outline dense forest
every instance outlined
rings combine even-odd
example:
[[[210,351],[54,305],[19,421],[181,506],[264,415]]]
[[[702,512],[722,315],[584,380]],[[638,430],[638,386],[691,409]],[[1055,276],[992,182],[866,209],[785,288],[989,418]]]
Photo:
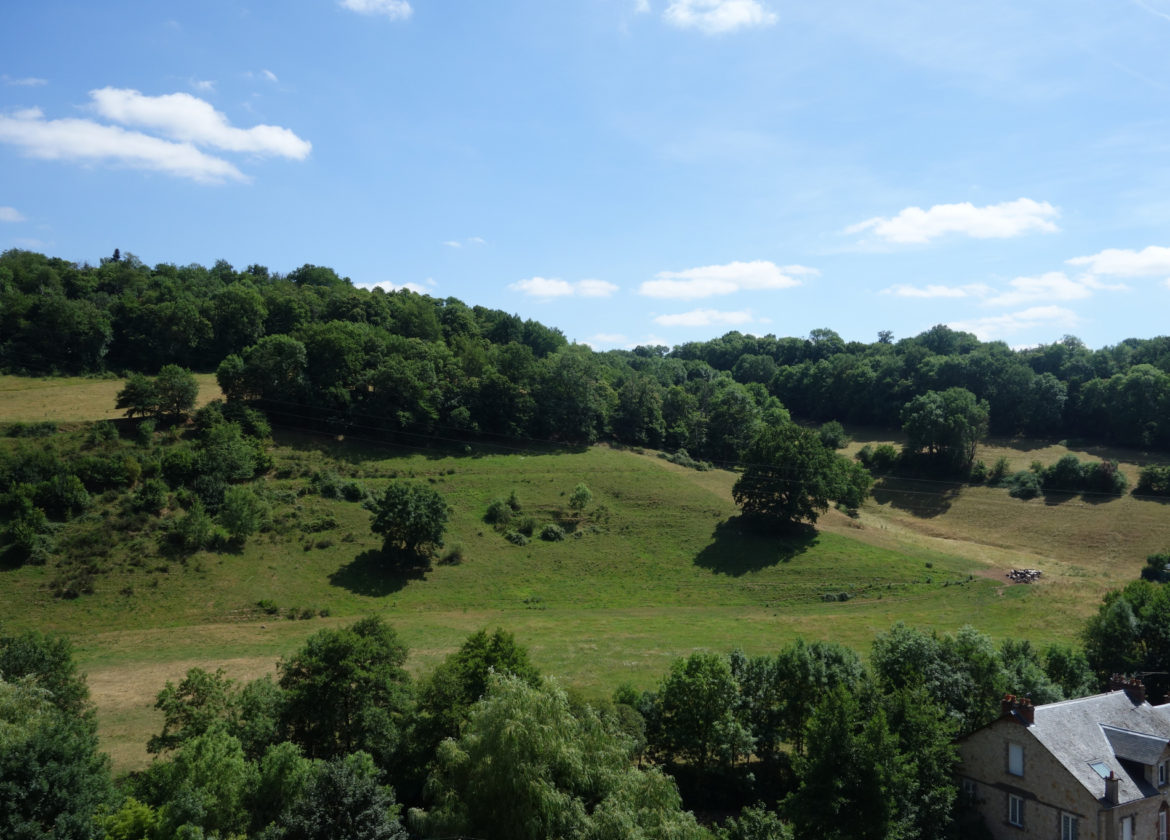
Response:
[[[1041,347],[1018,350],[940,325],[914,337],[897,339],[884,330],[873,343],[847,342],[830,329],[813,329],[807,337],[749,336],[734,331],[712,341],[599,352],[568,342],[559,330],[505,312],[403,291],[361,290],[329,268],[306,264],[282,276],[256,264],[239,271],[228,264],[148,267],[131,255],[117,253],[92,267],[15,249],[0,255],[0,368],[15,374],[156,372],[168,364],[217,373],[227,397],[253,399],[277,419],[300,425],[371,428],[406,439],[556,440],[586,443],[604,439],[689,453],[693,457],[726,463],[737,462],[761,428],[790,417],[900,428],[905,404],[930,392],[964,389],[986,406],[990,433],[1106,442],[1146,449],[1170,449],[1170,337],[1132,339],[1093,351],[1070,335]]]

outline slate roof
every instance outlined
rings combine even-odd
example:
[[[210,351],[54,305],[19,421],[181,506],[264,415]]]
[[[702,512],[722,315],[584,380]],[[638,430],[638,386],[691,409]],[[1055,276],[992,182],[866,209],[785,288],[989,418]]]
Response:
[[[1105,780],[1089,765],[1093,762],[1102,762],[1120,779],[1119,798],[1122,803],[1153,795],[1158,791],[1145,780],[1142,765],[1156,764],[1170,742],[1170,706],[1154,707],[1145,702],[1135,704],[1123,690],[1034,707],[1034,723],[1026,728],[1043,745],[1098,799],[1105,796]]]

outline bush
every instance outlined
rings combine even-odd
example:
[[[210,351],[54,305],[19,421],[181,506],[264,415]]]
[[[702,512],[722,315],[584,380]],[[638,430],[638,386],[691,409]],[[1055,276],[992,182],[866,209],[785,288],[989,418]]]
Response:
[[[971,469],[969,476],[969,482],[977,484],[981,484],[988,480],[989,471],[985,462],[981,460],[976,460]]]
[[[996,461],[992,467],[987,477],[987,482],[989,485],[996,486],[1002,483],[1011,473],[1011,464],[1009,460],[1006,456],[1001,456]]]
[[[490,503],[483,518],[485,522],[499,528],[504,528],[510,523],[514,513],[514,510],[506,500],[497,498]]]
[[[1041,478],[1035,471],[1025,470],[1014,474],[1005,482],[1009,490],[1009,495],[1015,498],[1030,499],[1037,497],[1042,490]]]
[[[537,525],[537,521],[535,517],[529,515],[518,518],[515,523],[515,530],[526,536],[531,537],[535,531]]]
[[[539,536],[541,540],[550,541],[562,541],[565,537],[565,531],[558,525],[554,523],[548,523],[541,528]]]
[[[354,481],[348,481],[341,485],[340,490],[341,497],[350,502],[359,502],[363,501],[367,498],[368,494],[365,488],[360,482]]]
[[[132,507],[136,510],[157,514],[166,506],[169,493],[166,483],[160,478],[150,478],[141,484],[132,497]]]
[[[1170,551],[1148,556],[1146,564],[1141,571],[1141,578],[1147,580],[1158,583],[1165,583],[1170,582]]]
[[[1133,492],[1137,495],[1158,496],[1170,496],[1170,466],[1149,466],[1142,469],[1139,475],[1139,480]]]
[[[202,502],[195,498],[189,511],[184,515],[176,519],[173,525],[171,534],[173,542],[182,550],[188,552],[194,552],[211,546],[215,533],[214,523],[204,508]]]
[[[242,486],[228,488],[223,497],[223,502],[217,519],[232,539],[241,542],[260,529],[268,512],[267,504],[250,489]]]
[[[267,614],[274,615],[279,612],[279,608],[273,600],[269,599],[261,599],[256,604],[257,607]]]
[[[504,533],[504,538],[511,543],[519,546],[523,546],[529,544],[529,538],[518,531],[511,530]]]
[[[854,457],[874,475],[888,474],[899,464],[900,454],[896,448],[889,444],[882,444],[875,448],[867,443]]]
[[[45,422],[27,423],[19,422],[11,424],[7,430],[8,437],[43,437],[52,436],[58,432],[58,427],[56,423],[51,421],[43,421]]]
[[[118,439],[118,431],[115,425],[108,421],[100,421],[91,425],[85,439],[85,445],[88,447],[97,447]]]
[[[1084,485],[1085,468],[1076,456],[1068,454],[1059,459],[1055,464],[1043,469],[1041,480],[1044,490],[1050,492],[1064,492],[1073,493],[1082,490]]]
[[[310,490],[326,498],[334,499],[341,496],[341,482],[338,476],[330,471],[313,471],[309,483]]]
[[[464,548],[462,543],[455,543],[448,548],[441,556],[440,562],[447,565],[458,565],[464,560]]]
[[[694,459],[689,454],[686,449],[680,448],[677,452],[672,455],[668,455],[661,453],[658,456],[672,463],[699,471],[706,471],[712,469],[711,463]]]
[[[821,426],[818,432],[822,444],[829,448],[834,450],[844,448],[850,442],[850,437],[845,431],[841,423],[837,421],[828,421]]]
[[[152,444],[157,424],[153,418],[148,418],[140,421],[135,431],[137,442],[143,446],[149,446]]]
[[[1116,461],[1101,461],[1094,464],[1086,465],[1084,471],[1084,489],[1089,492],[1113,495],[1119,495],[1125,491],[1128,483],[1125,475],[1120,470]]]

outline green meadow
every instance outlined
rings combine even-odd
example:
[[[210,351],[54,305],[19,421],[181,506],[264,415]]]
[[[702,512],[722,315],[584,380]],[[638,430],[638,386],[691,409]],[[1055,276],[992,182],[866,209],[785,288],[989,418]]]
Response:
[[[665,673],[672,659],[698,649],[768,653],[795,637],[838,640],[865,653],[874,635],[898,621],[947,631],[969,623],[997,638],[1022,637],[1037,643],[1072,640],[1105,591],[1136,577],[1147,554],[1170,546],[1170,520],[1163,505],[1130,497],[1014,500],[1002,489],[923,482],[891,482],[879,487],[855,520],[832,510],[813,532],[783,538],[761,535],[740,527],[731,495],[734,473],[685,469],[647,452],[603,446],[507,450],[459,446],[455,451],[395,448],[378,441],[280,432],[273,451],[275,467],[265,481],[273,502],[273,529],[255,535],[237,552],[195,554],[183,560],[152,557],[139,536],[117,542],[92,595],[66,601],[50,595],[51,565],[0,570],[7,631],[35,628],[69,635],[97,703],[103,743],[121,770],[144,765],[146,739],[161,726],[152,701],[166,680],[178,680],[189,667],[223,668],[233,677],[250,678],[270,671],[311,633],[371,613],[384,615],[411,648],[410,668],[425,672],[476,629],[504,627],[527,646],[540,669],[587,696],[607,695],[622,682],[649,688]],[[325,469],[377,493],[391,480],[423,481],[443,494],[452,509],[445,545],[454,560],[406,573],[390,568],[362,505],[305,492],[312,474]],[[482,519],[491,501],[513,494],[537,523],[560,522],[570,534],[564,541],[513,545]],[[1032,460],[1053,461],[1068,450],[1061,446],[998,441],[979,453],[988,462],[1005,453],[1020,470]],[[20,400],[3,400],[2,420],[43,420],[26,388]],[[1035,585],[1011,585],[1003,574],[1012,567],[1039,568],[1045,576]],[[593,500],[579,516],[568,508],[568,496],[580,481],[592,490]],[[1143,459],[1131,452],[1122,459],[1132,482]],[[62,400],[61,421],[77,420],[76,400]]]

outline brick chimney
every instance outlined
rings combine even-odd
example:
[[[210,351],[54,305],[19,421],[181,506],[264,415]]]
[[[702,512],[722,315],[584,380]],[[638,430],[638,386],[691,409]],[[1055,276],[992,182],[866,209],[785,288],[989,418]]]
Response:
[[[1110,678],[1109,691],[1115,691],[1120,690],[1124,691],[1132,703],[1139,705],[1146,701],[1146,689],[1143,682],[1137,678],[1130,678],[1119,674],[1115,674]]]
[[[1115,775],[1113,771],[1110,771],[1110,775],[1105,780],[1105,798],[1107,803],[1111,805],[1118,805],[1120,800],[1120,792],[1119,787],[1120,781]]]
[[[1001,701],[1001,717],[1014,719],[1025,726],[1034,724],[1034,707],[1028,697],[1019,697],[1009,694],[1005,694]]]

